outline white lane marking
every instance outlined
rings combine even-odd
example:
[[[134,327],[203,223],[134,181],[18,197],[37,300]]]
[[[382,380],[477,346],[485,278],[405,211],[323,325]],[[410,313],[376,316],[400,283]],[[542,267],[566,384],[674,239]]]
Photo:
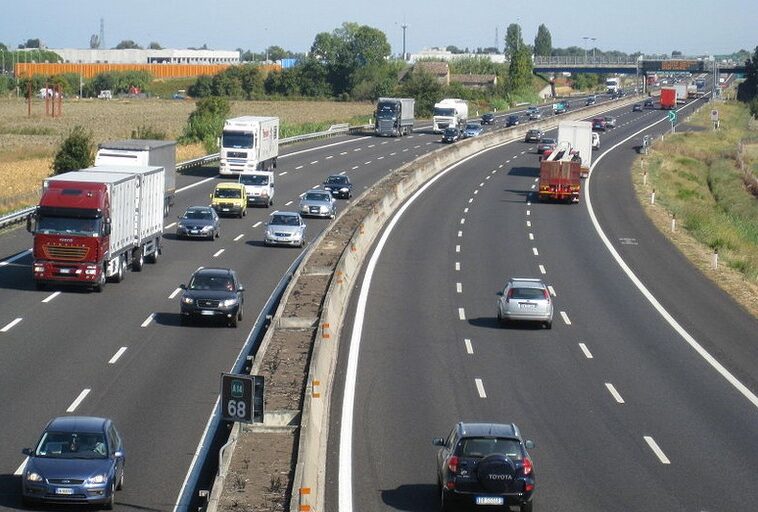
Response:
[[[521,155],[523,155],[527,152],[525,150],[521,152]]]
[[[531,187],[531,189],[535,189],[536,185],[534,184],[532,184]]]
[[[372,163],[372,161],[370,160],[365,162],[364,161],[364,165],[367,165]]]
[[[0,262],[0,267],[8,265],[22,258],[28,254],[29,254],[33,251],[30,249],[28,249],[24,251],[11,257],[4,261]]]
[[[317,189],[321,186],[318,184],[313,186],[312,185],[311,189]]]
[[[357,165],[355,166],[354,166],[350,169],[353,170],[357,169],[360,167]]]
[[[506,160],[506,164],[509,163],[510,163],[510,159],[508,160]],[[500,167],[502,167],[501,165]]]
[[[285,206],[288,206],[292,204],[294,202],[292,201],[288,201],[289,202],[285,203]]]
[[[324,159],[328,160],[334,158],[333,154],[328,156]]]
[[[592,175],[592,171],[607,153],[627,142],[646,130],[669,119],[665,117],[624,139],[601,154],[592,165],[585,186],[585,200],[590,217],[596,231],[610,253],[617,263],[649,302],[690,347],[694,350],[739,392],[752,403],[754,407],[758,408],[758,396],[740,381],[690,335],[659,302],[620,256],[607,237],[600,225],[591,202],[589,191],[589,185]]]
[[[658,458],[662,464],[670,464],[670,461],[658,445],[654,439],[650,436],[644,436],[643,438],[648,445]]]
[[[41,301],[43,303],[48,303],[54,299],[62,293],[59,291],[55,291],[57,292],[54,292]]]
[[[169,224],[163,227],[167,230],[173,228],[177,223],[175,222],[173,222]]]
[[[531,221],[526,221],[526,223],[527,227],[531,227]]]
[[[531,214],[530,210],[526,210],[526,216],[530,216],[530,212]]]
[[[460,245],[456,245],[455,252],[458,253],[460,252]]]
[[[478,188],[476,191],[475,189],[473,193],[475,194],[478,194],[479,190],[478,192]]]
[[[556,295],[556,293],[552,285],[548,285],[548,289],[552,296],[555,297]]]
[[[90,393],[91,389],[85,388],[71,404],[66,411],[68,413],[74,412],[81,403],[86,397]]]
[[[176,189],[175,193],[179,193],[184,191],[198,186],[213,180],[220,175],[215,175],[215,176],[207,178],[178,189]]]
[[[493,169],[491,172],[491,174],[495,174],[497,171],[497,169]]]
[[[233,239],[234,242],[236,242],[238,241],[245,236],[244,233],[242,234],[240,234]]]
[[[469,198],[468,202],[469,204],[473,202],[474,198],[472,197],[473,198]]]
[[[479,187],[483,187],[484,186],[484,182],[481,182],[479,185]]]
[[[534,255],[537,256],[539,255],[538,249],[535,247],[533,247],[532,250]]]
[[[533,233],[529,233],[528,235],[530,241],[531,239],[533,242],[534,238],[534,237]]]
[[[18,468],[14,473],[14,476],[18,476],[22,475],[28,462],[29,458],[27,456]]]
[[[460,271],[461,266],[460,262],[455,262],[455,269],[456,271]]]
[[[381,144],[383,145],[388,143],[388,141],[383,141]]]
[[[391,154],[390,152],[390,156],[394,156],[398,154],[396,152],[392,152]]]
[[[16,318],[10,322],[1,329],[0,328],[0,332],[5,333],[9,331],[11,329],[16,325],[22,321],[21,317],[17,318]]]
[[[360,151],[361,151],[361,148],[355,148],[354,151],[357,151],[355,152]]]
[[[465,218],[461,218],[460,220],[460,224],[465,224]]]
[[[475,378],[475,384],[480,398],[486,398],[486,393],[484,387],[483,382],[481,378]]]
[[[225,250],[226,249],[220,249],[215,253],[214,252],[213,257],[216,258],[220,256]]]
[[[571,322],[568,316],[565,311],[560,311],[560,314],[563,320],[566,325],[571,325]]]
[[[534,181],[537,182],[538,182],[539,178],[535,178]]]
[[[463,232],[462,231],[458,231],[458,235],[456,236],[461,237],[462,237]]]
[[[170,294],[168,298],[170,299],[174,299],[182,290],[182,288],[178,287]]]
[[[464,339],[464,343],[468,354],[473,354],[473,348],[470,339]]]
[[[421,147],[420,145],[416,145],[415,144],[414,149],[417,149]]]
[[[406,152],[410,149],[406,148],[401,151]]]
[[[381,160],[385,158],[384,156],[381,156],[377,157],[377,160]]]
[[[462,283],[458,282],[457,284],[456,282],[456,290],[458,294],[462,293]]]
[[[512,159],[514,159],[514,160],[518,158],[518,155],[514,155]]]
[[[527,201],[527,206],[531,206],[531,201]]]
[[[378,261],[390,235],[406,210],[431,186],[448,173],[472,159],[482,155],[488,151],[509,143],[499,144],[467,157],[443,170],[420,187],[398,210],[388,223],[367,264],[357,303],[350,340],[343,393],[339,439],[338,490],[338,510],[345,512],[353,512],[353,433],[358,362],[366,312],[366,307],[373,277]],[[186,478],[179,495],[182,497],[187,480]],[[175,505],[174,512],[179,509]]]
[[[284,172],[279,173],[279,176],[283,176],[289,173],[286,171],[282,171]]]
[[[464,213],[468,213],[469,209],[467,206],[465,209],[464,207]]]
[[[143,328],[147,327],[151,323],[155,316],[155,313],[151,313],[141,325],[142,329]]]
[[[625,404],[624,400],[616,389],[613,385],[612,383],[605,383],[606,388],[616,401],[616,402],[620,404]]]
[[[347,152],[341,152],[340,155],[346,155],[349,153]]]
[[[372,148],[375,147],[375,144],[372,144],[368,145],[368,148]]]
[[[251,227],[256,228],[262,224],[262,221],[259,221],[257,222]]]
[[[338,174],[340,175],[345,175],[346,173],[346,171],[343,171]]]
[[[539,265],[539,269],[542,275],[546,274],[546,270],[544,266],[543,265]]]
[[[121,347],[108,362],[108,364],[115,364],[126,351],[128,347]]]
[[[503,164],[499,164],[498,168],[503,168],[504,165]]]
[[[588,348],[585,343],[580,343],[578,344],[587,359],[592,359],[593,355],[592,354]]]
[[[310,165],[314,165],[314,164],[318,163],[318,160],[316,160],[311,162],[310,161]]]
[[[491,175],[489,175],[485,177],[485,180],[487,180],[491,179]]]
[[[302,169],[304,166],[305,165],[300,165],[294,168],[297,170]]]

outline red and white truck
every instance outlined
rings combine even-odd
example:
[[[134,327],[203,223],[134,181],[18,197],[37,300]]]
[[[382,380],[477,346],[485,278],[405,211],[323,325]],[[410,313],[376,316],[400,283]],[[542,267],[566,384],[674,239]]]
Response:
[[[538,187],[538,196],[541,201],[561,201],[578,203],[581,186],[581,161],[577,154],[573,152],[570,144],[566,142],[559,142],[555,150],[545,159],[541,160]]]
[[[107,279],[118,282],[124,278],[129,267],[134,271],[140,271],[145,261],[157,262],[163,230],[165,172],[162,167],[103,166],[65,173],[44,180],[41,199],[35,211],[28,219],[27,228],[33,235],[33,277],[39,289],[48,284],[71,284],[91,287],[96,291],[102,291]]]
[[[675,109],[677,104],[677,90],[672,87],[665,87],[660,89],[660,101],[661,109]]]
[[[592,123],[588,121],[562,121],[558,127],[558,133],[557,140],[559,144],[562,142],[568,142],[571,148],[571,155],[577,155],[580,159],[581,177],[587,177],[591,166],[592,156]]]

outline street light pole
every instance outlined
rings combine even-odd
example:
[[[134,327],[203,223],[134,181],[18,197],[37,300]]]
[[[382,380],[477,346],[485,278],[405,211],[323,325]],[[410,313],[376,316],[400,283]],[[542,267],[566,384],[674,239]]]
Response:
[[[402,49],[402,60],[406,61],[406,30],[409,26],[405,23],[404,22],[401,26],[403,32]]]
[[[587,40],[591,38],[588,36],[583,36],[582,38],[584,41],[584,61],[585,65],[587,61]]]
[[[597,38],[593,37],[591,37],[591,40],[593,44],[593,56],[592,54],[593,60],[593,64],[595,61],[595,53],[596,47],[595,42]]]

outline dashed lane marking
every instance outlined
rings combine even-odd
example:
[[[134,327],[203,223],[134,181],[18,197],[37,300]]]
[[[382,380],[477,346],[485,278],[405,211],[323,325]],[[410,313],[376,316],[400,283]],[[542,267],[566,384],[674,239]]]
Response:
[[[85,388],[66,410],[67,413],[73,413],[81,403],[86,397],[90,393],[91,389]]]
[[[470,339],[464,339],[464,343],[468,354],[473,354],[473,348]]]
[[[548,289],[550,293],[553,297],[557,296],[557,295],[552,285],[548,285]]]
[[[5,333],[7,332],[23,320],[23,318],[19,317],[20,318],[16,318],[7,324],[1,329],[0,328],[0,332]]]
[[[535,247],[532,248],[532,249],[534,256],[538,256],[539,254],[538,249]]]
[[[262,221],[259,221],[257,222],[251,226],[254,228],[256,228],[262,224]]]
[[[481,378],[475,378],[475,384],[480,398],[486,398],[486,393],[484,387],[483,382]]]
[[[53,300],[62,293],[59,291],[55,291],[57,292],[54,292],[41,301],[43,303],[48,303]]]
[[[232,240],[235,242],[236,242],[240,240],[240,239],[244,237],[244,234],[240,234]]]
[[[545,265],[539,265],[539,269],[541,273],[541,274],[545,275],[546,274],[546,270],[544,266]]]
[[[126,351],[128,347],[121,347],[113,356],[107,363],[112,365],[115,364]]]
[[[285,206],[288,206],[292,204],[294,202],[292,201],[288,201],[289,202],[285,203]]]
[[[531,221],[526,221],[526,223],[527,227],[531,227]]]
[[[284,172],[279,173],[279,176],[283,176],[289,173],[286,171],[282,171]]]
[[[460,245],[456,245],[455,252],[458,253],[459,253],[461,248]]]
[[[460,271],[461,266],[460,262],[455,262],[455,269],[456,271]]]
[[[457,235],[459,238],[462,237],[463,233],[462,231],[458,231],[458,235]]]
[[[458,313],[460,321],[461,320],[466,320],[464,308],[460,307],[462,308],[458,308]]]
[[[563,320],[566,325],[571,325],[571,322],[568,316],[565,311],[561,311],[560,314]]]
[[[305,165],[301,165],[299,166],[298,166],[294,169],[298,170],[303,168],[304,166]]]
[[[605,383],[605,385],[609,392],[613,397],[616,401],[616,402],[620,404],[625,404],[624,400],[616,389],[613,385],[612,383]]]
[[[165,228],[163,229],[167,230],[173,228],[177,223],[175,222],[173,222],[169,224],[163,227]]]
[[[150,324],[153,320],[155,316],[155,313],[151,313],[141,325],[142,328],[144,328],[150,325]]]
[[[585,343],[580,343],[578,344],[587,359],[592,359],[593,355],[592,354],[588,348]]]
[[[670,460],[668,458],[658,445],[654,439],[650,436],[644,436],[643,438],[662,464],[670,464]]]
[[[168,298],[170,299],[174,299],[182,290],[180,287],[178,287],[170,294]]]
[[[534,240],[534,236],[533,233],[530,233],[528,234],[529,240]]]
[[[457,284],[456,282],[456,292],[460,294],[461,292],[462,294],[462,283],[458,282]]]
[[[214,256],[212,257],[216,258],[220,256],[225,250],[226,249],[221,249],[212,255]]]

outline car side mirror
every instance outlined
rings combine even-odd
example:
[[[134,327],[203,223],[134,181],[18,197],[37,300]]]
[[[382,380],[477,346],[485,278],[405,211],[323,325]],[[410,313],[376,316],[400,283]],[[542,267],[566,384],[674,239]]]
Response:
[[[110,219],[106,219],[103,226],[103,236],[107,236],[111,234],[111,221]]]
[[[209,196],[212,200],[213,198],[213,194],[211,194],[213,193],[209,194]]]
[[[525,442],[525,446],[527,449],[531,449],[535,447],[535,443],[531,440],[526,440]]]
[[[180,284],[179,288],[183,290],[186,290],[187,288],[185,284]]]
[[[26,227],[27,231],[33,234],[36,232],[37,226],[37,219],[35,214],[31,214],[33,215],[28,216],[26,220]]]
[[[33,450],[30,448],[23,448],[22,450],[22,454],[29,456],[33,456]]]
[[[433,438],[432,443],[435,446],[444,446],[445,444],[445,442],[443,438],[439,437],[435,438]]]
[[[114,458],[123,458],[124,456],[124,455],[123,451],[119,450],[114,452]]]

